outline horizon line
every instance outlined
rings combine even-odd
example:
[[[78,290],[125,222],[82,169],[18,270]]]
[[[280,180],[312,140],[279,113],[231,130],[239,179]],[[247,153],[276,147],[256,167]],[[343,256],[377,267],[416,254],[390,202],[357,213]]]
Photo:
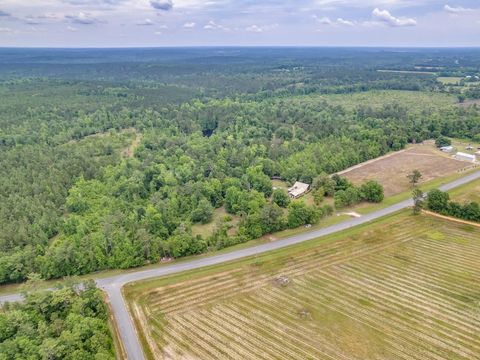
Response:
[[[147,49],[201,49],[224,48],[268,48],[272,49],[279,48],[302,49],[306,48],[315,49],[327,48],[338,49],[405,49],[480,49],[480,45],[462,46],[447,46],[429,45],[425,46],[409,45],[377,45],[373,46],[365,45],[184,45],[180,46],[174,45],[165,45],[161,46],[84,46],[75,47],[69,46],[0,46],[0,50],[6,49],[29,50],[93,50],[97,50],[101,49],[108,50],[124,50]]]

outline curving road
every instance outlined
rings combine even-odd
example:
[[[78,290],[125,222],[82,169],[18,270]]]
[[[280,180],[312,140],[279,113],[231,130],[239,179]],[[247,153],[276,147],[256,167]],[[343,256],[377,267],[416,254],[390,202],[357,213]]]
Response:
[[[354,218],[332,226],[297,235],[280,240],[227,253],[165,266],[158,268],[133,272],[96,280],[97,286],[105,290],[108,295],[121,337],[129,360],[141,360],[145,359],[141,345],[121,291],[122,287],[128,283],[172,274],[226,262],[278,249],[341,231],[369,222],[411,206],[414,202],[410,199],[357,218]],[[447,191],[480,178],[480,171],[471,174],[439,187],[443,191]],[[8,301],[18,301],[22,299],[18,293],[12,295],[0,296],[0,303]]]

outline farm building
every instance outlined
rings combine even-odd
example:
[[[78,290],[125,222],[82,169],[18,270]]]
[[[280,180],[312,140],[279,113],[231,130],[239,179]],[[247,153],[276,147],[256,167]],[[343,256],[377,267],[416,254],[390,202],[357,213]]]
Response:
[[[455,159],[464,161],[475,162],[476,160],[476,156],[474,155],[461,152],[459,152],[455,155]]]
[[[299,182],[297,180],[293,186],[288,189],[288,193],[291,198],[296,199],[300,197],[306,193],[309,189],[310,185],[305,183]]]
[[[444,152],[452,152],[453,150],[453,146],[442,146],[444,147],[440,147],[440,150]]]

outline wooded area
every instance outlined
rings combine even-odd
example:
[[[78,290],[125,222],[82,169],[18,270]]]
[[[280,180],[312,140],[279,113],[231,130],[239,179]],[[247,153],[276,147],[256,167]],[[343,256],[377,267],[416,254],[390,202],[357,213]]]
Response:
[[[103,360],[114,360],[115,356],[112,338],[107,322],[108,316],[107,309],[100,292],[92,281],[80,286],[72,286],[50,291],[34,291],[27,294],[25,302],[7,304],[0,309],[0,359],[5,360],[27,359],[78,360],[90,359]]]
[[[129,53],[107,53],[102,60],[112,62],[107,66],[88,51],[73,60],[63,52],[66,62],[56,63],[57,52],[38,62],[18,49],[17,62],[6,63],[5,56],[0,58],[9,71],[0,71],[0,153],[0,283],[23,281],[33,272],[47,279],[113,268],[128,268],[158,261],[163,257],[179,257],[225,247],[280,230],[313,223],[333,211],[321,201],[324,196],[334,196],[338,208],[362,200],[381,201],[383,194],[373,183],[362,188],[332,186],[318,180],[338,171],[413,143],[442,136],[461,138],[478,138],[480,133],[480,114],[477,107],[458,107],[445,93],[445,88],[430,75],[377,72],[378,68],[412,65],[432,57],[428,52],[402,55],[355,50],[326,53],[269,53],[267,65],[255,50],[234,56],[215,57],[208,53],[173,53],[161,60],[149,52],[144,62],[132,60]],[[271,177],[280,178],[291,184],[297,180],[315,185],[316,205],[306,205],[300,201],[288,202],[281,193],[273,197]],[[226,219],[219,219],[211,236],[193,236],[192,224],[212,222],[214,210],[221,207],[241,220],[234,232]],[[363,92],[373,99],[352,106],[347,97],[330,101],[329,94]],[[444,103],[443,107],[409,106],[416,100],[415,91],[429,101]],[[410,102],[392,100],[393,91],[411,90]],[[137,135],[142,135],[132,158],[125,155]],[[450,70],[458,72],[470,71],[476,63]],[[334,55],[343,60],[331,60]]]

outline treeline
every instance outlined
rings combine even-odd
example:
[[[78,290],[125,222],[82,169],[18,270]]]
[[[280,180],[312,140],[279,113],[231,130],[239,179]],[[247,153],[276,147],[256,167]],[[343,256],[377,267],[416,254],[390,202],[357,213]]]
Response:
[[[108,360],[115,360],[115,355],[112,337],[108,325],[108,313],[100,291],[96,289],[93,282],[88,282],[79,287],[66,287],[52,291],[43,291],[28,293],[24,302],[8,303],[0,309],[0,359],[5,360],[27,359],[32,360],[81,360],[85,359]]]
[[[437,213],[462,219],[470,221],[480,222],[480,203],[470,201],[463,204],[453,201],[451,201],[448,193],[436,189],[429,192],[426,199],[426,208]]]

